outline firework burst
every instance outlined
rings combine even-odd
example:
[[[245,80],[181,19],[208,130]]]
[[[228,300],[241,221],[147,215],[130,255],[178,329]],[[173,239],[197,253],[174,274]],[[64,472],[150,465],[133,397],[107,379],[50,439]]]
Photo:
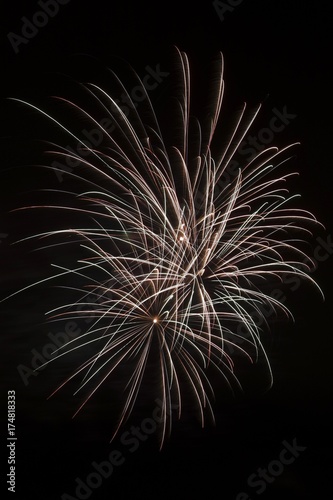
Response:
[[[213,415],[212,403],[213,393],[208,367],[216,371],[232,386],[239,385],[234,366],[234,356],[243,356],[252,362],[260,357],[265,359],[270,377],[270,367],[260,336],[261,332],[253,318],[253,312],[262,314],[264,304],[289,314],[288,308],[267,292],[267,284],[290,273],[309,279],[304,261],[311,262],[298,243],[316,220],[310,213],[294,208],[285,185],[290,174],[278,176],[274,173],[290,156],[290,146],[282,150],[270,147],[242,166],[229,182],[221,182],[260,108],[245,121],[245,105],[220,153],[212,157],[212,141],[223,143],[215,130],[219,119],[223,93],[223,57],[220,58],[209,123],[204,127],[190,117],[190,75],[187,55],[178,52],[180,71],[179,87],[181,96],[176,102],[173,126],[176,138],[170,146],[166,144],[152,106],[143,84],[141,88],[145,98],[139,113],[130,95],[125,93],[132,112],[127,115],[113,97],[95,84],[84,85],[95,107],[112,123],[112,131],[77,104],[57,98],[87,121],[101,140],[97,148],[88,144],[62,122],[42,110],[38,110],[81,146],[76,150],[54,145],[49,152],[60,162],[66,160],[77,166],[67,175],[80,184],[85,183],[86,188],[75,194],[75,203],[51,207],[75,214],[87,222],[82,227],[52,230],[33,236],[40,239],[55,238],[50,246],[78,242],[83,256],[69,268],[58,268],[57,277],[74,276],[83,284],[76,288],[81,297],[73,303],[66,303],[48,313],[51,320],[93,317],[93,322],[87,330],[60,349],[56,358],[75,352],[82,356],[81,363],[57,390],[72,379],[78,379],[78,390],[83,396],[78,412],[101,386],[117,377],[122,367],[130,366],[128,378],[121,377],[123,405],[115,433],[130,414],[145,378],[147,368],[152,358],[157,392],[152,397],[162,400],[162,442],[172,426],[170,417],[174,404],[180,417],[185,389],[189,388],[199,410],[203,425],[206,410]],[[244,340],[239,333],[239,324],[247,332]],[[113,76],[122,90],[126,92],[117,78]]]

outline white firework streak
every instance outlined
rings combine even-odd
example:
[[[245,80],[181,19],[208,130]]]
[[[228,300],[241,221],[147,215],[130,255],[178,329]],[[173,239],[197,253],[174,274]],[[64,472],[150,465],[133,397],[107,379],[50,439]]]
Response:
[[[290,146],[283,149],[269,148],[244,165],[235,178],[218,192],[216,188],[258,112],[244,125],[245,105],[228,141],[218,159],[212,159],[211,147],[220,113],[224,88],[222,54],[219,63],[219,77],[213,102],[213,114],[208,130],[203,130],[197,121],[190,121],[190,74],[187,55],[180,52],[182,97],[178,104],[179,115],[175,124],[180,130],[178,144],[166,148],[154,110],[147,94],[145,103],[149,110],[150,125],[146,125],[133,105],[131,121],[109,95],[95,84],[87,84],[86,88],[96,104],[115,123],[117,132],[112,135],[92,116],[70,101],[68,105],[82,114],[104,137],[101,149],[87,148],[83,141],[56,119],[30,104],[82,145],[82,150],[75,153],[59,146],[51,152],[61,159],[71,158],[81,164],[68,176],[87,183],[88,189],[75,195],[83,206],[53,206],[63,211],[77,212],[94,222],[91,227],[51,231],[36,235],[31,238],[57,238],[53,245],[66,244],[60,238],[71,234],[88,256],[69,269],[58,266],[58,278],[72,273],[87,283],[81,290],[82,298],[73,304],[65,304],[49,312],[50,319],[58,319],[94,316],[95,322],[85,332],[59,349],[57,358],[98,344],[98,352],[85,356],[83,361],[54,393],[79,374],[82,378],[77,391],[87,390],[77,413],[109,377],[117,377],[117,367],[129,364],[131,372],[124,384],[124,404],[114,436],[130,415],[138,395],[150,356],[156,356],[163,404],[161,445],[171,429],[171,410],[175,404],[181,416],[184,383],[191,388],[204,424],[206,410],[213,417],[212,401],[214,394],[206,369],[209,365],[216,369],[229,384],[239,384],[229,348],[255,362],[261,355],[265,360],[271,377],[270,365],[260,338],[260,329],[251,316],[254,310],[262,314],[260,306],[266,305],[291,315],[285,305],[261,290],[257,284],[278,277],[282,282],[283,274],[290,273],[306,278],[314,283],[304,262],[312,261],[301,249],[293,234],[310,233],[308,225],[318,223],[313,215],[300,209],[288,208],[291,198],[285,185],[290,174],[274,177],[272,172],[289,159]],[[241,345],[235,327],[242,323],[249,334]]]

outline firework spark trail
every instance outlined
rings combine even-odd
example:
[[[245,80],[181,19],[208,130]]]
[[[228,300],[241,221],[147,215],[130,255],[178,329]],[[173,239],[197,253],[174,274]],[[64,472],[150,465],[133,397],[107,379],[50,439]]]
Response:
[[[74,194],[81,206],[47,206],[56,209],[76,213],[92,222],[91,227],[48,231],[30,238],[54,238],[53,247],[67,243],[65,236],[72,235],[86,256],[69,269],[56,265],[59,272],[48,279],[70,275],[83,278],[82,297],[75,303],[62,305],[48,313],[51,320],[93,315],[95,320],[85,333],[59,348],[58,358],[74,351],[82,352],[83,361],[53,394],[76,376],[83,376],[77,392],[86,390],[79,412],[98,389],[116,374],[118,367],[129,363],[132,371],[127,380],[123,381],[124,403],[115,433],[130,415],[140,390],[150,356],[156,356],[163,404],[163,426],[161,444],[171,429],[170,411],[175,401],[181,413],[185,383],[190,386],[204,426],[206,408],[213,417],[213,389],[206,371],[209,365],[214,367],[231,387],[240,385],[228,349],[231,345],[238,353],[251,361],[264,357],[271,377],[269,362],[260,338],[260,331],[250,314],[254,309],[260,313],[260,306],[266,304],[289,315],[287,307],[260,289],[258,282],[278,277],[281,281],[286,271],[311,280],[301,259],[311,260],[301,249],[293,235],[300,232],[311,233],[307,226],[318,223],[313,215],[305,211],[288,207],[292,198],[285,186],[290,174],[272,178],[272,173],[288,159],[290,145],[283,149],[269,148],[247,163],[234,180],[218,193],[216,187],[259,111],[259,107],[244,128],[245,105],[225,147],[217,160],[212,159],[211,148],[220,114],[224,89],[222,55],[220,61],[214,108],[208,130],[202,130],[198,121],[190,121],[190,74],[187,56],[180,52],[182,97],[178,103],[180,133],[178,143],[169,148],[165,144],[154,110],[145,92],[150,125],[144,125],[133,102],[133,117],[127,117],[112,98],[97,85],[87,84],[86,88],[98,107],[108,114],[116,126],[116,133],[111,136],[95,118],[74,103],[62,99],[69,107],[74,108],[102,133],[104,146],[97,150],[89,147],[67,127],[43,111],[39,111],[83,146],[77,154],[51,143],[53,156],[70,158],[81,163],[69,176],[88,185],[87,190]],[[243,322],[249,335],[242,347],[238,345],[239,335],[235,333],[238,324]],[[93,343],[101,347],[92,355],[89,349]],[[191,142],[191,129],[196,140]]]

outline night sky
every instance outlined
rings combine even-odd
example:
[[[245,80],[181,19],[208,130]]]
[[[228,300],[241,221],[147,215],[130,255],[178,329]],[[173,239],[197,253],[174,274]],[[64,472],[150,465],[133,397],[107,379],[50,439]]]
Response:
[[[273,136],[277,147],[300,141],[287,168],[300,174],[290,182],[291,191],[301,193],[301,206],[314,214],[324,227],[313,226],[308,249],[316,264],[312,276],[325,293],[325,302],[315,287],[305,284],[282,287],[296,322],[271,317],[269,330],[264,336],[274,375],[274,386],[267,392],[267,377],[262,364],[240,367],[245,392],[232,395],[223,383],[216,382],[215,425],[208,419],[203,430],[196,412],[188,405],[180,422],[175,419],[171,435],[159,452],[159,433],[152,415],[157,415],[154,395],[144,391],[128,422],[110,445],[118,399],[116,383],[101,391],[82,413],[72,420],[78,402],[72,395],[74,385],[48,401],[47,397],[61,381],[69,366],[59,361],[37,373],[22,375],[23,366],[31,368],[34,358],[59,331],[59,326],[45,322],[45,312],[59,304],[60,289],[43,284],[1,303],[1,459],[1,498],[15,498],[7,489],[5,474],[9,472],[6,410],[8,390],[16,393],[16,499],[53,500],[135,498],[192,498],[196,496],[232,500],[325,498],[331,491],[332,451],[332,288],[331,283],[333,256],[331,183],[332,91],[331,47],[332,17],[331,2],[305,2],[301,0],[177,1],[80,2],[76,0],[1,2],[1,126],[0,269],[2,298],[48,275],[55,259],[62,265],[75,256],[50,250],[39,253],[33,251],[34,243],[13,244],[37,231],[69,225],[73,222],[52,212],[11,212],[27,204],[44,203],[49,197],[41,189],[60,189],[56,178],[34,165],[45,162],[42,139],[65,144],[66,138],[34,112],[7,97],[22,99],[51,110],[49,95],[75,96],[75,81],[97,81],[108,91],[107,67],[115,71],[130,64],[142,79],[148,74],[160,84],[150,92],[153,104],[162,111],[166,125],[170,126],[164,104],[172,85],[176,47],[188,54],[192,71],[192,112],[202,118],[209,100],[209,83],[219,51],[225,59],[225,120],[229,123],[245,101],[251,109],[262,102],[263,107],[252,129],[254,135],[267,126],[275,113],[287,113],[288,124]],[[60,188],[72,189],[70,182]]]

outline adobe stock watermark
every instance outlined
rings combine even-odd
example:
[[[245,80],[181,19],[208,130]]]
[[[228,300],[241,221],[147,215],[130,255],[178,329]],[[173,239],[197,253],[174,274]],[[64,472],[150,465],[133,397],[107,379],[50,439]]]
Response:
[[[137,451],[142,443],[146,441],[150,435],[156,432],[158,425],[164,421],[163,410],[162,411],[163,404],[161,400],[155,399],[156,406],[152,413],[151,417],[143,419],[140,425],[136,426],[132,425],[129,430],[124,431],[119,439],[122,446],[122,450],[114,449],[108,454],[105,460],[98,462],[95,461],[91,462],[91,472],[83,479],[79,477],[75,477],[75,496],[65,493],[61,494],[61,500],[86,500],[92,495],[93,491],[99,488],[105,480],[110,478],[114,471],[125,463],[128,453],[133,453]],[[178,405],[171,405],[171,411],[167,412],[168,418],[171,418],[172,412],[178,409]]]
[[[40,29],[45,27],[48,23],[50,19],[55,17],[58,13],[61,6],[68,4],[71,0],[40,0],[37,2],[41,10],[36,11],[33,15],[31,19],[25,16],[21,17],[22,24],[21,29],[21,33],[19,34],[12,32],[7,33],[7,37],[15,53],[19,54],[21,44],[26,44],[38,34]]]
[[[67,321],[62,332],[54,333],[50,332],[47,334],[48,342],[38,350],[34,348],[30,350],[32,356],[30,366],[21,364],[17,365],[17,370],[25,386],[28,386],[31,377],[37,377],[41,371],[45,369],[49,360],[54,360],[63,352],[62,349],[67,343],[79,337],[82,333],[82,329],[77,322],[71,319],[72,320]],[[92,323],[95,320],[98,313],[97,307],[104,298],[97,296],[96,300],[93,303],[89,296],[86,301],[78,302],[75,312],[79,314],[83,311],[85,311],[83,321],[88,325]],[[109,300],[112,293],[112,281],[109,284]],[[89,308],[89,312],[87,312],[88,306]],[[102,302],[100,307],[103,307]]]
[[[312,267],[309,271],[309,273],[314,273],[318,268],[320,262],[325,262],[329,257],[333,255],[333,239],[331,234],[328,234],[325,239],[320,236],[316,238],[317,245],[315,246],[311,260]],[[224,334],[226,340],[228,340],[228,354],[234,354],[235,351],[238,351],[245,342],[251,341],[252,337],[247,327],[243,324],[239,324],[237,328],[237,344],[233,335]],[[251,320],[253,324],[257,328],[261,327],[270,317],[276,314],[276,311],[271,304],[260,304],[250,312]],[[283,284],[288,286],[291,292],[295,292],[301,286],[302,278],[295,274],[286,272],[282,277]],[[275,288],[270,293],[270,297],[279,302],[283,305],[287,300],[285,293],[281,288]],[[304,264],[308,263],[308,259],[304,258],[302,262]]]
[[[282,109],[282,111],[276,108],[272,108],[272,116],[267,127],[262,127],[256,135],[249,134],[240,144],[237,150],[237,153],[245,157],[246,162],[250,162],[252,160],[260,153],[266,149],[274,140],[276,134],[281,133],[291,122],[293,120],[297,118],[296,114],[288,112],[286,104]],[[231,160],[228,165],[228,167],[219,180],[218,187],[222,189],[231,182],[231,179],[237,176],[241,165],[237,160]]]
[[[257,470],[248,477],[247,482],[248,487],[251,488],[251,494],[244,491],[237,494],[236,500],[250,500],[254,498],[252,494],[259,495],[265,492],[268,485],[272,484],[284,471],[285,467],[294,463],[301,453],[305,451],[307,447],[299,445],[295,437],[291,443],[285,440],[282,443],[283,447],[279,454],[278,459],[273,460],[268,464],[266,468],[259,467]]]
[[[273,141],[276,135],[282,132],[291,122],[297,118],[297,114],[289,112],[285,104],[281,110],[275,107],[272,110],[272,116],[269,121],[268,126],[260,129],[256,135],[250,134],[241,142],[236,152],[238,154],[244,157],[244,162],[249,162],[255,158],[260,153],[266,149]],[[226,168],[216,184],[215,189],[215,196],[217,196],[231,183],[233,179],[237,177],[242,165],[238,160],[232,159],[228,164]],[[201,203],[205,199],[205,195],[199,191],[196,198],[196,203]]]
[[[17,365],[17,370],[25,386],[28,386],[30,377],[37,377],[41,371],[44,370],[48,361],[53,360],[61,353],[60,349],[66,345],[70,341],[80,336],[81,330],[75,321],[70,321],[66,323],[63,333],[62,331],[54,334],[50,332],[47,335],[50,342],[49,342],[42,347],[40,351],[35,348],[31,349],[32,359],[31,357],[30,367],[22,364]]]
[[[243,3],[244,0],[228,0],[225,2],[223,2],[219,0],[214,0],[213,2],[213,6],[215,10],[218,15],[221,22],[223,22],[225,19],[226,14],[228,14],[234,11],[236,7]]]
[[[3,240],[5,240],[8,236],[8,234],[6,233],[0,233],[0,246],[3,242]]]
[[[98,122],[99,126],[88,130],[84,128],[81,132],[83,138],[79,140],[74,148],[68,145],[66,147],[67,152],[64,156],[65,159],[64,164],[54,160],[51,165],[59,181],[62,182],[64,173],[71,173],[82,161],[82,159],[92,154],[102,144],[103,140],[108,138],[116,128],[113,120],[109,117],[105,117]],[[166,71],[162,71],[159,63],[153,68],[148,65],[145,68],[146,73],[142,79],[142,83],[135,86],[127,93],[123,92],[119,99],[114,100],[123,114],[128,117],[130,111],[137,107],[140,103],[146,99],[146,91],[150,92],[156,89],[170,73]]]

